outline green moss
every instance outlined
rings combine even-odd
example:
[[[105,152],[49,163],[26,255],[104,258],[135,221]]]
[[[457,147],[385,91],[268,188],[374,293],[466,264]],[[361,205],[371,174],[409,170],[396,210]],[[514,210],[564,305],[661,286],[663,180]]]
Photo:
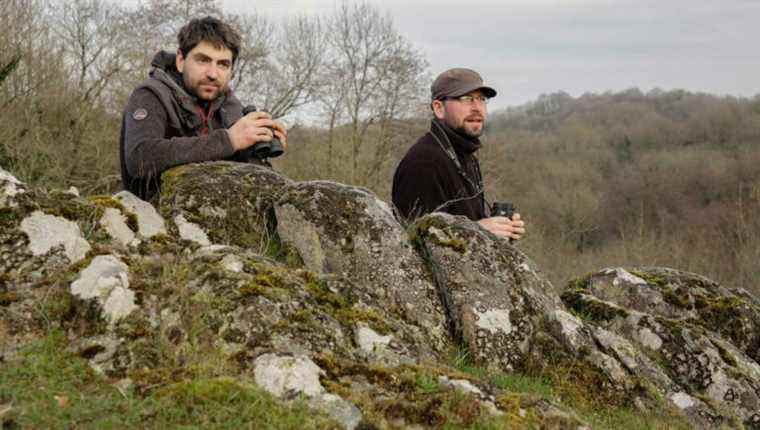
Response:
[[[496,386],[502,389],[515,393],[534,394],[546,400],[554,398],[553,387],[550,380],[546,377],[525,375],[518,373],[512,373],[508,374],[502,373],[497,373],[489,376],[490,381]]]
[[[581,291],[567,291],[560,296],[564,303],[578,316],[585,319],[596,322],[608,322],[618,318],[624,318],[628,316],[628,312],[624,309],[599,300],[597,298],[585,294]]]
[[[305,288],[319,304],[326,305],[334,309],[344,309],[350,307],[352,304],[350,300],[346,297],[330,290],[325,280],[311,280],[306,284]]]
[[[361,309],[355,306],[347,309],[340,309],[335,312],[335,318],[346,326],[353,327],[359,322],[364,322],[372,329],[381,335],[386,335],[392,333],[392,329],[388,323],[373,309]]]
[[[413,224],[411,228],[407,229],[407,234],[410,241],[418,248],[424,245],[424,240],[430,240],[438,246],[449,248],[463,255],[467,250],[467,241],[457,236],[451,231],[451,227],[442,220],[435,217],[426,217]],[[438,235],[429,233],[431,228],[435,228],[446,233],[447,237],[443,238]]]
[[[289,320],[296,323],[313,326],[315,324],[314,315],[310,310],[306,309],[300,309],[289,316]]]
[[[119,336],[131,340],[150,336],[154,331],[149,320],[143,316],[138,317],[136,316],[132,316],[129,318],[125,319],[119,323],[116,332]]]
[[[42,320],[47,324],[70,320],[74,315],[75,310],[73,297],[68,291],[51,286],[43,298],[38,303],[38,308]],[[88,320],[93,319],[98,322],[100,320],[88,309],[86,308],[84,318]]]
[[[691,308],[691,304],[689,300],[689,294],[684,292],[679,293],[679,290],[669,287],[663,287],[661,291],[665,302],[683,309],[687,309]]]
[[[699,316],[698,323],[710,330],[716,331],[728,337],[738,345],[746,345],[752,333],[749,324],[745,320],[746,308],[748,305],[744,300],[737,297],[729,297],[721,296],[716,298],[712,298],[697,294],[694,297],[694,306],[697,311]]]
[[[325,383],[326,388],[331,392],[338,394],[360,407],[364,414],[366,421],[382,428],[387,427],[389,422],[396,423],[391,426],[396,427],[402,423],[407,426],[418,425],[435,428],[504,428],[505,420],[492,418],[484,408],[476,396],[441,386],[438,381],[439,376],[449,376],[456,371],[420,366],[401,366],[394,368],[371,365],[340,359],[332,355],[321,355],[314,359],[328,374]],[[350,390],[350,385],[343,384],[344,377],[361,378],[380,388],[380,393],[389,393],[390,397],[383,395],[381,399],[376,398],[371,392]]]
[[[591,284],[591,279],[594,274],[588,274],[581,277],[574,278],[569,281],[566,288],[568,290],[572,290],[582,292],[586,291],[590,288]]]
[[[255,275],[253,280],[247,283],[238,289],[239,293],[244,297],[255,296],[262,296],[271,300],[280,301],[288,296],[287,290],[285,289],[283,280],[272,272],[266,272],[263,271]]]
[[[629,271],[631,274],[640,278],[647,282],[647,284],[663,288],[668,285],[668,281],[664,277],[651,273],[642,271],[634,270]]]

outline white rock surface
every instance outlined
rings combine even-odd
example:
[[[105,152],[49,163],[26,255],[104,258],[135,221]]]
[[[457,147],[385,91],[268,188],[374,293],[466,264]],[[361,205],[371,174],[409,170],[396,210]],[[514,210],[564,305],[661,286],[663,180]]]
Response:
[[[622,282],[626,283],[630,285],[645,285],[648,283],[641,278],[634,275],[622,268],[613,268],[611,269],[607,269],[603,272],[606,274],[614,274],[616,278],[612,281],[614,286],[618,286]]]
[[[509,310],[505,309],[489,309],[485,312],[479,312],[476,305],[473,310],[473,312],[477,317],[476,324],[479,328],[490,331],[492,333],[500,333],[508,334],[512,332],[513,328],[511,323]]]
[[[121,191],[113,197],[120,201],[125,208],[136,215],[138,222],[138,234],[144,238],[149,238],[159,234],[167,234],[164,220],[150,203],[143,201],[133,194],[127,191]]]
[[[481,397],[484,396],[483,392],[477,387],[467,380],[461,379],[450,379],[445,376],[439,376],[439,383],[444,386],[455,389],[461,391],[465,393],[470,393],[475,394]]]
[[[678,407],[683,410],[691,407],[696,404],[695,400],[688,394],[684,392],[675,392],[667,397]]]
[[[106,208],[103,216],[99,222],[105,229],[109,235],[122,245],[127,246],[136,241],[135,233],[130,229],[126,223],[127,219],[118,209],[112,208]]]
[[[254,373],[256,383],[270,393],[278,397],[291,396],[302,393],[308,396],[314,396],[326,392],[319,380],[320,375],[324,373],[311,359],[305,356],[279,356],[275,354],[263,354],[254,361]]]
[[[66,255],[72,263],[82,260],[91,248],[89,244],[83,237],[78,225],[74,222],[58,217],[46,214],[40,211],[35,211],[21,222],[21,230],[29,237],[29,246],[30,252],[34,255],[44,255],[54,247],[63,244]]]
[[[579,330],[584,326],[581,320],[573,315],[561,309],[557,309],[550,313],[547,318],[557,329],[559,335],[575,350],[587,343],[585,337]]]
[[[329,393],[322,393],[309,400],[309,406],[316,410],[323,412],[341,424],[344,429],[353,430],[358,426],[362,419],[362,413],[356,406],[336,395]]]
[[[17,195],[25,192],[23,185],[24,184],[8,172],[0,168],[0,208],[5,207],[15,207],[16,205],[12,198]]]
[[[197,225],[186,220],[182,214],[175,216],[174,221],[178,228],[180,237],[185,240],[191,241],[197,243],[202,246],[208,246],[212,244],[206,233]]]
[[[244,265],[240,258],[232,254],[228,254],[222,259],[220,263],[223,268],[232,272],[239,273],[243,271]]]
[[[644,346],[652,350],[658,351],[662,347],[663,343],[662,339],[648,328],[645,327],[640,329],[635,332],[636,336],[636,340]]]
[[[115,322],[125,317],[137,308],[134,292],[129,290],[128,267],[116,257],[112,255],[102,255],[94,258],[90,265],[81,272],[79,278],[71,284],[71,293],[83,299],[96,299],[101,306],[107,319],[111,322]]]
[[[364,324],[358,324],[356,331],[356,342],[360,349],[366,353],[371,353],[383,351],[390,343],[393,337],[389,335],[384,336],[379,334],[366,325]]]

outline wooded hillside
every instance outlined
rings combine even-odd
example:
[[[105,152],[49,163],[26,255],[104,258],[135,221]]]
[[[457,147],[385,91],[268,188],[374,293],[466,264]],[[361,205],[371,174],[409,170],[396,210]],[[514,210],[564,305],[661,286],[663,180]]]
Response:
[[[0,165],[29,184],[65,188],[76,186],[85,194],[111,193],[119,189],[118,142],[121,109],[131,89],[146,76],[150,59],[158,48],[173,50],[176,31],[190,17],[214,14],[235,23],[242,30],[246,44],[237,67],[234,89],[242,99],[272,111],[291,125],[289,153],[274,164],[293,179],[330,179],[368,187],[388,201],[393,168],[409,146],[427,129],[429,113],[425,101],[432,74],[423,55],[396,30],[389,16],[367,4],[342,4],[320,16],[296,17],[278,23],[258,15],[237,15],[224,12],[218,0],[150,0],[130,9],[104,0],[51,1],[11,0],[0,3],[0,79]],[[697,272],[727,284],[760,291],[760,219],[760,97],[741,99],[677,91],[631,89],[620,93],[588,94],[574,98],[563,92],[542,96],[532,103],[492,114],[481,154],[489,199],[514,201],[529,224],[529,234],[520,246],[544,268],[555,285],[606,265],[656,264]]]

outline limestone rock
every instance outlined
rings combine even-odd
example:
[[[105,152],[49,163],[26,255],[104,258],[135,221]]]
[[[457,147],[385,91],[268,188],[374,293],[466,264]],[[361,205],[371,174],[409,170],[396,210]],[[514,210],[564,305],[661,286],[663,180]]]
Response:
[[[197,243],[202,246],[209,246],[211,243],[206,233],[197,225],[186,220],[182,214],[175,216],[174,221],[179,231],[179,235],[182,239]]]
[[[74,222],[62,218],[46,214],[40,211],[36,211],[21,222],[21,229],[29,238],[29,249],[32,254],[37,256],[45,254],[55,247],[61,245],[64,247],[66,255],[70,261],[74,263],[82,260],[91,248],[89,244],[83,237],[78,225]]]
[[[127,226],[127,218],[118,209],[112,208],[106,208],[102,217],[99,222],[106,230],[111,237],[124,246],[132,245],[137,243],[136,236],[134,232]]]
[[[358,324],[356,331],[356,340],[357,344],[361,350],[368,354],[370,354],[383,351],[390,343],[392,339],[392,335],[384,336],[380,335],[365,324]]]
[[[16,206],[14,196],[21,193],[25,192],[24,184],[8,172],[0,168],[0,208]]]
[[[314,362],[307,357],[300,356],[296,357],[279,356],[274,354],[264,354],[256,359],[254,363],[254,371],[256,383],[270,393],[278,397],[294,397],[298,394],[304,394],[308,396],[315,396],[325,391],[319,380],[320,375],[324,373]]]
[[[700,275],[664,268],[648,267],[640,267],[627,270],[623,268],[604,269],[576,283],[577,290],[615,304],[622,308],[632,309],[662,317],[692,322],[725,337],[756,361],[760,361],[760,305],[751,296],[728,289]]]
[[[704,311],[708,305],[702,306],[703,315],[695,315],[696,310],[686,305],[680,315],[676,310],[676,297],[724,303],[727,298],[738,319],[754,311],[750,302],[739,303],[740,299],[715,283],[697,275],[662,268],[630,269],[603,269],[583,280],[574,282],[562,296],[566,304],[577,312],[588,316],[592,321],[585,329],[592,337],[600,352],[616,358],[630,376],[628,384],[645,381],[662,394],[666,394],[675,406],[685,411],[695,425],[711,427],[732,424],[737,418],[740,422],[751,423],[760,408],[760,367],[750,354],[757,353],[752,349],[745,351],[739,348],[742,342],[728,342],[720,337],[724,328],[710,324],[710,314]],[[742,322],[750,334],[754,323]],[[751,335],[740,339],[753,339]],[[730,333],[724,338],[731,339]]]
[[[81,272],[79,278],[71,284],[71,293],[83,299],[96,299],[101,306],[107,319],[113,323],[127,316],[137,308],[134,291],[129,290],[128,267],[116,257],[111,255],[104,256],[100,255],[94,258],[90,265]]]
[[[550,293],[554,289],[533,267],[532,263],[524,255],[505,240],[497,238],[465,218],[442,213],[434,213],[418,219],[415,224],[414,238],[427,255],[439,289],[454,336],[465,341],[473,359],[479,364],[509,370],[521,367],[530,346],[530,342],[544,314],[562,306],[557,297]]]
[[[352,430],[358,427],[362,420],[362,413],[356,406],[336,395],[328,393],[322,393],[309,399],[309,405],[315,410],[323,412],[338,422],[347,430]]]
[[[165,172],[162,178],[162,190],[159,204],[161,212],[169,220],[181,215],[184,220],[197,226],[207,234],[210,242],[221,244],[234,245],[259,251],[266,250],[271,238],[269,224],[273,221],[272,212],[272,203],[281,188],[293,182],[269,168],[252,164],[219,161],[208,163],[183,165]]]
[[[354,293],[371,306],[386,310],[420,327],[428,345],[435,351],[444,351],[448,343],[445,323],[435,287],[429,278],[423,261],[408,242],[404,231],[393,215],[388,205],[366,190],[327,181],[299,182],[285,188],[275,206],[278,233],[283,242],[297,251],[307,269],[319,273],[335,274],[349,280],[355,288]]]
[[[326,412],[345,428],[426,428],[479,426],[527,428],[590,428],[566,408],[540,396],[503,390],[492,378],[463,373],[450,365],[452,349],[463,341],[478,366],[578,379],[599,405],[632,405],[641,410],[664,408],[679,411],[694,428],[759,428],[758,300],[749,291],[728,289],[697,275],[661,268],[617,268],[600,271],[570,284],[560,297],[524,253],[468,220],[443,214],[430,214],[405,230],[395,219],[389,207],[366,190],[325,181],[294,183],[268,169],[226,162],[183,166],[166,174],[160,206],[168,226],[150,205],[124,193],[116,200],[109,197],[77,197],[68,193],[23,187],[0,173],[0,192],[5,198],[0,219],[0,363],[13,363],[25,346],[54,328],[67,337],[68,349],[112,380],[128,381],[136,395],[212,373],[221,377],[254,378],[268,390],[286,399],[302,395],[312,408]],[[73,265],[63,241],[35,255],[37,235],[23,232],[24,220],[39,218],[68,226],[92,247]],[[8,182],[18,190],[8,201]]]
[[[148,239],[160,234],[167,234],[164,220],[150,203],[143,201],[133,194],[127,191],[123,191],[118,193],[114,196],[126,209],[136,215],[138,224],[138,233],[141,238]]]

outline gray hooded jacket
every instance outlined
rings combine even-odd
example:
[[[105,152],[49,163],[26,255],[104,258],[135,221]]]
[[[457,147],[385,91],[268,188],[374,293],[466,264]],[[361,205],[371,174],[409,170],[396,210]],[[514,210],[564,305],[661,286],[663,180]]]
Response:
[[[235,152],[226,130],[242,117],[243,104],[228,90],[207,105],[186,91],[182,83],[182,77],[175,67],[175,55],[161,50],[154,58],[148,79],[138,86],[131,95],[123,113],[120,141],[120,156],[123,187],[144,200],[152,199],[160,189],[160,176],[165,170],[178,165],[197,162],[221,160],[262,163],[258,159],[250,158],[241,152]]]

